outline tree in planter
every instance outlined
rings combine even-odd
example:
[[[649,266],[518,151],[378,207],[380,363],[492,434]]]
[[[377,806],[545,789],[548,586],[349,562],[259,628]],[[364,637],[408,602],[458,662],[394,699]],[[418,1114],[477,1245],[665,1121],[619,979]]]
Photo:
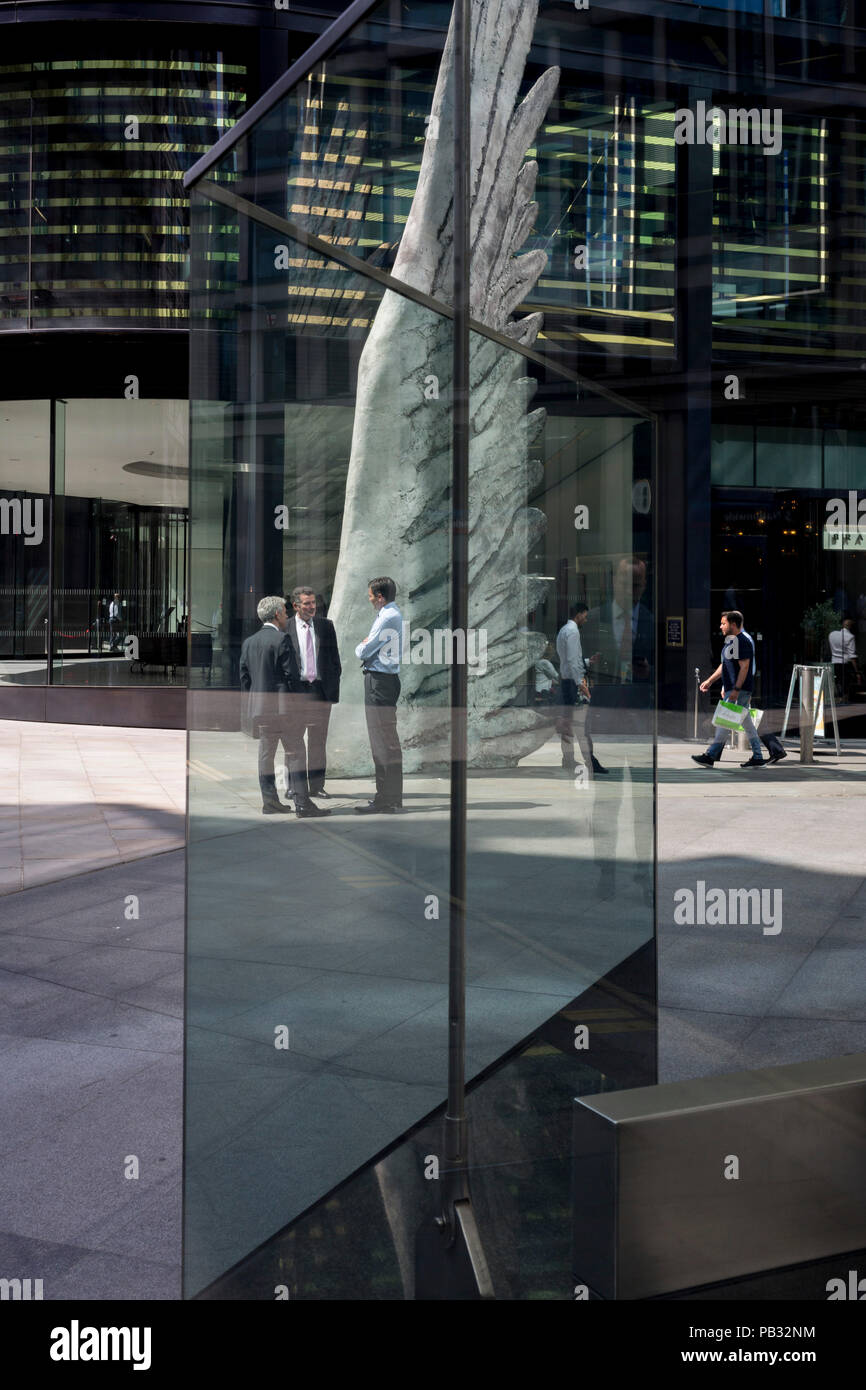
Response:
[[[806,636],[806,661],[823,661],[828,654],[827,647],[829,634],[841,626],[842,616],[830,600],[826,600],[806,610],[801,624]]]

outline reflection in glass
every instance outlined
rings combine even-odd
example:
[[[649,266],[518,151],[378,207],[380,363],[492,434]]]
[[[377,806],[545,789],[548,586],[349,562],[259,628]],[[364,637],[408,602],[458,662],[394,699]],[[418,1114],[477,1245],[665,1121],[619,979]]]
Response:
[[[0,401],[0,526],[0,682],[15,684],[46,681],[47,660],[48,573],[49,559],[50,409],[49,401]]]

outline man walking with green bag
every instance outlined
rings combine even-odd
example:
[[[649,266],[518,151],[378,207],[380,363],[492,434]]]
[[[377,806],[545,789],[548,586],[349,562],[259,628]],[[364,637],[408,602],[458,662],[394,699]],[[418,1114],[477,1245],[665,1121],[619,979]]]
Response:
[[[720,664],[711,676],[700,684],[700,690],[705,693],[721,677],[723,685],[722,700],[748,710],[752,695],[756,663],[754,641],[743,629],[743,614],[736,609],[722,613],[720,628],[725,639]],[[741,726],[749,739],[753,757],[742,767],[764,767],[765,762],[756,728],[750,716],[746,713]],[[692,755],[692,760],[702,766],[711,767],[721,759],[725,741],[724,731],[720,729],[718,736],[703,755]]]

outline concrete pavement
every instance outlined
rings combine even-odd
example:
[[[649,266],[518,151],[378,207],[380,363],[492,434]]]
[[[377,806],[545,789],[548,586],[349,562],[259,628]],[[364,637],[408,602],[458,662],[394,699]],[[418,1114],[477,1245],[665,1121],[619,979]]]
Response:
[[[423,902],[445,882],[447,802],[444,782],[407,782],[407,815],[387,821],[395,858],[381,864],[383,821],[353,817],[367,784],[336,784],[335,815],[319,824],[260,817],[248,741],[239,740],[194,756],[194,864],[211,940],[196,956],[194,1008],[212,1078],[192,1105],[197,1145],[223,1152],[226,1181],[239,1161],[248,1174],[262,1164],[261,1192],[279,1175],[271,1160],[287,1152],[285,1118],[306,1125],[297,1097],[324,1087],[316,1113],[357,1114],[349,1130],[375,1146],[379,1122],[407,1099],[429,1109],[444,1092],[438,1023],[446,956],[440,924],[424,919]],[[45,862],[59,879],[6,896],[0,906],[0,1051],[3,1063],[0,1190],[0,1276],[45,1278],[45,1297],[175,1298],[179,1294],[183,855],[177,851],[118,864],[119,849],[147,854],[147,845],[100,845],[114,856],[111,868],[86,872],[93,841],[81,835],[72,852]],[[775,768],[741,771],[738,757],[710,772],[691,764],[692,744],[664,740],[659,747],[659,860],[660,1044],[662,1080],[855,1051],[866,1046],[863,956],[866,915],[863,844],[866,747],[803,769],[793,755]],[[520,1019],[531,1029],[534,1008],[556,1010],[569,991],[641,938],[645,914],[639,883],[620,883],[613,915],[596,914],[594,850],[586,797],[557,772],[558,747],[552,742],[517,769],[472,778],[470,828],[475,907],[470,955],[471,1061],[483,1066],[486,1046],[507,1045]],[[674,894],[697,886],[765,888],[782,893],[782,931],[765,934],[760,924],[676,924]],[[628,797],[642,782],[612,747],[598,752],[613,770],[589,795],[618,810],[615,842],[621,855],[633,851]],[[294,1012],[291,1082],[270,1042],[267,1060],[256,1030]],[[66,804],[74,825],[79,809],[118,805],[112,788],[89,778]],[[76,729],[53,740],[75,742],[80,767],[88,760],[87,733],[124,747],[132,731]],[[309,932],[284,910],[301,883],[322,908]],[[258,1197],[238,1213],[248,1226],[267,1218]],[[23,819],[15,797],[20,778],[2,788],[5,810]],[[175,764],[162,780],[176,789],[184,755],[161,749]],[[44,726],[16,726],[31,737],[41,755]],[[307,1132],[311,1161],[321,1152],[322,1133]],[[176,795],[167,793],[157,811],[176,817]],[[226,903],[221,863],[238,890]]]

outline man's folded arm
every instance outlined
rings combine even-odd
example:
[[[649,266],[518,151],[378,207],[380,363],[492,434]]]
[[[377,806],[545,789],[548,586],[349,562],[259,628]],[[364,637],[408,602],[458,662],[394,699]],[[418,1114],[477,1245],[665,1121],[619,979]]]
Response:
[[[385,638],[383,634],[384,620],[380,615],[376,620],[367,639],[356,647],[355,652],[356,657],[362,660],[368,659],[375,655],[385,644]]]

